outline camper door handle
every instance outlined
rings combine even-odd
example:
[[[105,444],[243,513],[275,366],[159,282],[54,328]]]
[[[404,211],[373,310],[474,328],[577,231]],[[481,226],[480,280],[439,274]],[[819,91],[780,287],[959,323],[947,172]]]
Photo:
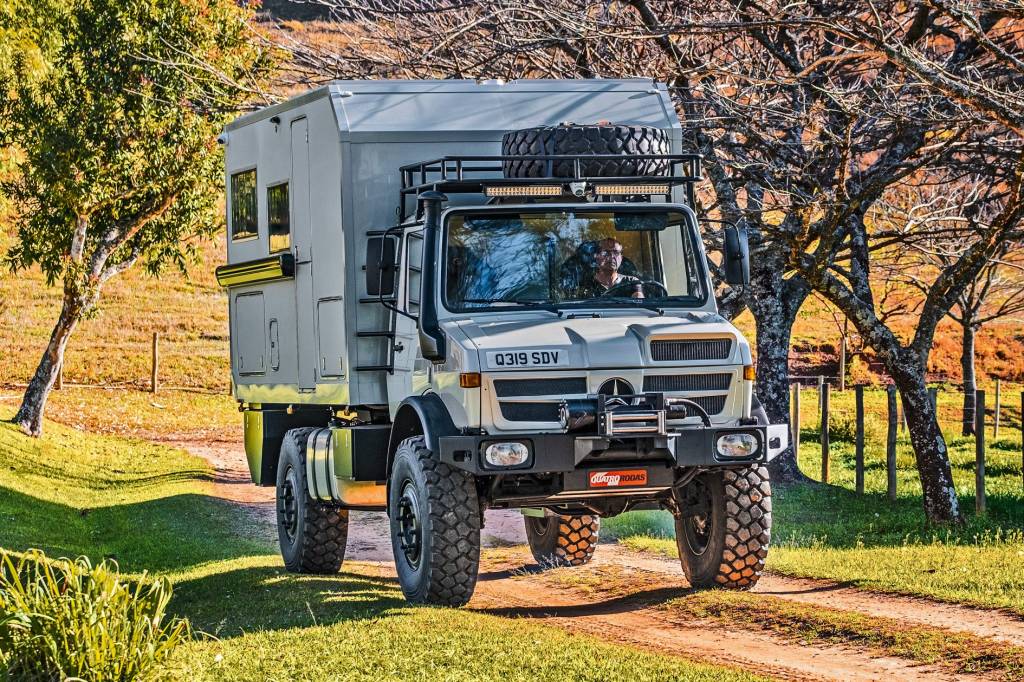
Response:
[[[393,349],[396,353],[398,353],[403,352],[405,348],[403,343],[401,342],[397,342],[399,343],[394,344]]]

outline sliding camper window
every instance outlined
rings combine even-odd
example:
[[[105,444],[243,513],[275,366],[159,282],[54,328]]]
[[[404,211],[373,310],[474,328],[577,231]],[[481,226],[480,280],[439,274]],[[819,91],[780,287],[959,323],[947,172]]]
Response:
[[[230,196],[231,213],[230,231],[232,240],[239,240],[257,237],[257,220],[256,170],[252,169],[232,174],[230,184],[231,198]]]
[[[290,223],[289,200],[289,190],[287,181],[267,188],[268,221],[269,233],[269,252],[273,253],[288,250],[290,246]]]

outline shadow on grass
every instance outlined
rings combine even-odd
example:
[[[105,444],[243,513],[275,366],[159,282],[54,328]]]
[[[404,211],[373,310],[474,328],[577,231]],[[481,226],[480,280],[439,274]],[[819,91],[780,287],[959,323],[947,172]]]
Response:
[[[478,609],[479,612],[503,617],[554,618],[565,618],[630,613],[647,607],[656,606],[694,593],[693,589],[682,587],[664,587],[633,592],[627,595],[612,597],[592,602],[568,605],[549,605],[541,604],[525,607],[499,607]]]
[[[89,509],[80,509],[44,500],[0,486],[0,546],[17,552],[39,547],[52,557],[86,555],[95,562],[108,558],[116,560],[122,571],[131,572],[146,570],[157,573],[183,569],[205,562],[265,554],[274,549],[266,543],[246,537],[241,526],[244,520],[231,503],[201,494],[172,495],[142,502]]]
[[[283,566],[257,566],[222,571],[203,577],[176,583],[170,608],[176,615],[187,616],[196,628],[220,638],[238,636],[246,632],[326,625],[342,621],[373,619],[394,615],[399,609],[408,608],[394,579],[347,572],[331,575],[300,575],[287,572]]]

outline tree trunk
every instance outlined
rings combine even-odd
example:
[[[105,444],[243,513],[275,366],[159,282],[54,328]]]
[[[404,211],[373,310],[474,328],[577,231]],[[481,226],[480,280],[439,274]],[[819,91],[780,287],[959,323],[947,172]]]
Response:
[[[925,514],[931,523],[964,523],[952,476],[947,447],[928,393],[923,366],[912,358],[910,352],[905,351],[886,356],[896,361],[886,363],[894,365],[887,368],[899,390],[921,482]]]
[[[66,286],[61,311],[45,350],[34,374],[26,390],[20,407],[13,420],[29,435],[38,436],[42,434],[43,414],[48,397],[62,365],[65,351],[70,336],[87,307],[87,302],[81,294],[76,293]]]
[[[753,273],[747,303],[756,321],[756,393],[771,424],[789,424],[791,420],[788,358],[793,324],[797,313],[810,289],[800,280],[782,280],[783,269],[779,263],[770,262]],[[773,481],[789,483],[809,480],[800,470],[791,438],[790,445],[769,464],[769,472]]]
[[[962,435],[973,435],[974,429],[975,393],[976,387],[975,358],[975,343],[976,327],[969,321],[962,324],[963,334],[961,358],[963,394]]]

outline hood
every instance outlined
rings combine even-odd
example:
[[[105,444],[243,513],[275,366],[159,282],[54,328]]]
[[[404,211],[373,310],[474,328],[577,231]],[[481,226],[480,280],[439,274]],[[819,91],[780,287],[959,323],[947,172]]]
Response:
[[[733,340],[731,357],[725,360],[687,361],[686,365],[749,363],[749,348],[741,335],[730,323],[715,313],[695,312],[655,316],[601,312],[599,317],[593,317],[594,313],[573,311],[576,317],[557,318],[544,314],[529,314],[458,321],[458,325],[468,342],[478,351],[481,370],[500,371],[545,368],[623,368],[676,363],[653,363],[649,349],[650,340],[660,338],[674,339],[729,338]]]

